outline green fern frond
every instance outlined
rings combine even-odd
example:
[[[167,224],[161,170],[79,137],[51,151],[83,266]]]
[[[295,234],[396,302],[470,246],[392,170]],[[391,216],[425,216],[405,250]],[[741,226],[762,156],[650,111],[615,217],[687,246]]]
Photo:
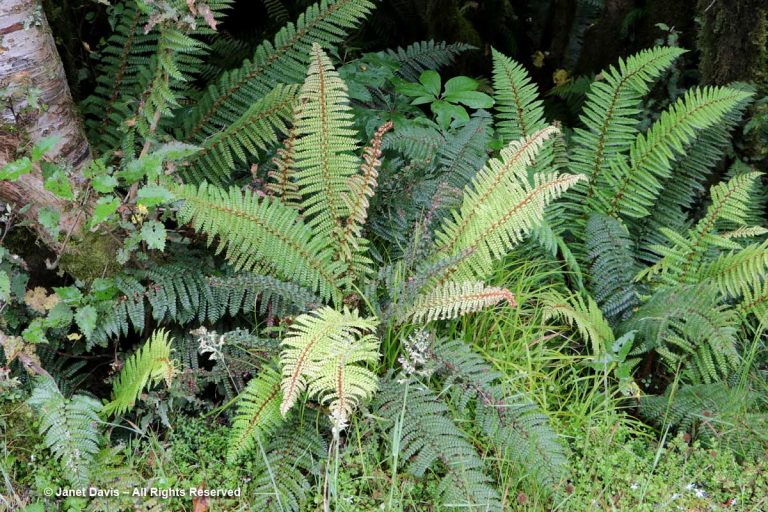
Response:
[[[551,127],[520,141],[513,142],[501,151],[500,158],[490,160],[465,190],[463,203],[460,209],[454,211],[451,219],[447,220],[437,234],[437,254],[442,257],[449,257],[466,250],[472,251],[470,255],[461,262],[454,272],[462,278],[483,278],[489,274],[493,261],[503,256],[543,220],[544,207],[584,177],[579,175],[560,175],[556,173],[540,173],[535,175],[533,185],[529,182],[526,170],[533,160],[538,150],[547,138],[558,131]]]
[[[491,126],[491,118],[485,111],[477,111],[464,126],[452,133],[445,134],[444,142],[437,148],[436,157],[437,169],[429,180],[435,184],[435,188],[445,183],[451,187],[461,189],[471,182],[478,170],[484,166],[488,159],[488,154],[486,148],[490,140]],[[434,192],[428,196],[434,198]]]
[[[659,262],[645,269],[638,275],[638,279],[653,275],[666,284],[695,283],[701,280],[699,272],[710,247],[739,250],[742,246],[732,239],[723,237],[717,234],[722,227],[742,226],[748,217],[754,186],[761,174],[753,172],[738,175],[727,181],[711,187],[711,203],[702,219],[684,235],[665,228],[660,231],[672,242],[667,246],[653,246],[649,248],[660,256]]]
[[[759,412],[760,394],[750,389],[730,385],[724,381],[710,384],[684,385],[678,388],[670,386],[663,395],[641,397],[639,413],[654,424],[665,428],[670,427],[681,432],[687,432],[694,438],[716,441],[720,446],[726,446],[742,455],[762,453],[768,434],[768,416],[763,412]]]
[[[589,217],[586,228],[586,246],[591,263],[589,284],[595,299],[606,316],[611,322],[625,319],[638,303],[638,290],[633,278],[637,272],[637,265],[634,259],[634,246],[626,229],[619,220],[596,213]]]
[[[593,82],[587,95],[580,119],[585,128],[575,128],[573,137],[572,171],[587,176],[588,180],[587,196],[591,197],[596,184],[603,174],[610,172],[610,166],[615,157],[631,145],[637,133],[638,102],[649,91],[651,84],[685,51],[679,48],[657,47],[642,51],[625,59],[620,59],[617,67],[612,66],[601,73],[602,79]]]
[[[598,356],[610,348],[614,340],[614,333],[600,308],[592,296],[588,295],[586,301],[579,295],[564,297],[554,293],[543,297],[543,315],[546,320],[557,319],[577,328],[582,339],[590,343],[593,356]]]
[[[386,53],[400,64],[396,74],[407,81],[416,82],[422,72],[429,69],[436,70],[452,63],[458,55],[476,47],[463,43],[434,42],[433,40],[412,43],[405,48],[389,49]]]
[[[259,369],[259,374],[249,382],[238,398],[238,409],[233,421],[228,443],[227,459],[231,464],[247,452],[253,450],[257,437],[261,440],[266,440],[265,436],[274,431],[283,421],[280,411],[280,404],[282,395],[280,385],[281,377],[280,373],[267,364]]]
[[[752,244],[742,249],[722,254],[715,260],[705,265],[700,274],[702,279],[711,280],[715,282],[721,294],[735,298],[740,297],[751,290],[758,289],[768,276],[768,241],[760,244]]]
[[[204,183],[197,187],[188,185],[175,188],[176,195],[185,201],[177,214],[180,222],[191,222],[196,230],[206,233],[211,241],[218,236],[218,252],[227,248],[226,257],[238,269],[253,269],[263,262],[276,272],[276,277],[295,282],[320,295],[324,299],[339,297],[338,283],[343,282],[341,265],[333,260],[333,252],[328,239],[312,235],[296,210],[285,205],[275,198],[269,197],[260,198],[257,194],[232,187],[228,192]]]
[[[399,443],[400,451],[399,460],[407,462],[407,471],[416,477],[422,477],[431,468],[437,468],[439,462],[444,468],[444,473],[438,487],[438,494],[443,504],[455,507],[466,507],[481,510],[501,510],[501,499],[490,478],[485,474],[483,462],[467,434],[454,423],[447,404],[428,388],[414,383],[410,383],[406,395],[404,386],[389,376],[376,398],[374,409],[385,421],[384,427],[392,440],[396,425],[400,425],[400,439],[391,441]]]
[[[396,151],[411,161],[416,161],[426,166],[432,163],[439,150],[445,142],[445,136],[438,130],[432,127],[422,126],[408,124],[402,127],[396,127],[394,131],[385,137],[382,149]]]
[[[162,380],[166,381],[169,385],[176,371],[171,356],[171,342],[168,338],[168,332],[161,329],[154,332],[148,341],[133,355],[126,360],[123,368],[113,384],[113,400],[105,405],[102,411],[104,415],[123,414],[132,408],[144,389],[152,386]]]
[[[115,277],[115,285],[120,294],[116,299],[105,303],[104,308],[100,308],[96,328],[87,339],[88,348],[94,345],[106,346],[109,339],[128,335],[131,325],[136,333],[143,334],[146,318],[150,317],[160,324],[171,322],[182,325],[197,321],[217,322],[226,315],[233,317],[241,313],[257,312],[261,314],[269,313],[279,316],[304,312],[315,308],[323,303],[320,298],[299,285],[272,277],[245,272],[227,276],[207,276],[191,271],[190,267],[183,264],[172,264],[165,266],[157,266],[146,272],[133,271]]]
[[[284,416],[296,402],[300,394],[307,388],[311,397],[316,397],[322,402],[330,401],[331,417],[336,429],[341,430],[345,427],[349,414],[360,401],[372,395],[377,387],[377,377],[364,365],[378,361],[378,340],[371,333],[378,326],[375,318],[361,318],[357,310],[350,311],[346,307],[342,312],[327,307],[297,317],[282,342],[281,361],[283,377],[282,383],[283,399],[280,410]]]
[[[313,43],[311,60],[306,79],[301,89],[294,117],[294,122],[297,138],[294,145],[294,156],[296,171],[296,180],[302,200],[302,207],[307,224],[312,229],[326,237],[337,237],[336,229],[351,212],[341,197],[347,188],[349,179],[355,175],[360,165],[359,159],[354,153],[358,146],[351,107],[346,92],[346,86],[333,67],[331,62],[318,44]]]
[[[199,142],[214,134],[235,121],[257,101],[271,91],[278,83],[289,84],[302,82],[310,59],[311,44],[317,43],[330,48],[342,41],[348,32],[358,26],[373,9],[374,4],[367,0],[322,0],[312,5],[293,23],[288,24],[275,35],[274,43],[266,41],[257,48],[252,58],[248,60],[239,68],[225,73],[206,90],[190,113],[186,131],[187,140]]]
[[[46,378],[40,380],[34,388],[28,403],[38,411],[40,420],[39,431],[44,437],[45,444],[52,452],[54,457],[62,466],[63,474],[73,487],[82,488],[89,485],[91,477],[91,463],[99,450],[100,436],[97,427],[100,423],[99,414],[102,407],[98,400],[84,395],[76,395],[66,399],[61,393],[53,380]]]
[[[267,11],[269,17],[274,20],[278,22],[282,23],[288,20],[289,16],[288,10],[281,0],[261,0]]]
[[[462,340],[442,340],[435,343],[428,357],[437,363],[436,373],[444,378],[441,387],[447,390],[452,402],[461,413],[473,416],[483,435],[503,456],[509,457],[526,470],[546,489],[553,494],[564,482],[568,472],[568,458],[564,447],[550,423],[549,419],[538,407],[525,397],[508,393],[501,384],[503,376],[492,368]]]
[[[249,157],[276,144],[280,135],[285,135],[288,131],[288,123],[291,118],[297,90],[297,86],[277,86],[274,90],[256,102],[239,118],[227,127],[200,143],[201,149],[186,161],[186,165],[180,168],[180,174],[188,181],[200,182],[206,180],[216,183],[226,182],[236,163],[246,163]]]
[[[496,115],[496,129],[505,142],[516,140],[529,136],[547,126],[544,114],[543,102],[538,99],[538,91],[523,66],[494,49],[492,53],[493,63],[493,80]]]
[[[84,101],[89,142],[104,151],[118,147],[122,136],[121,132],[117,129],[128,116],[127,107],[128,97],[137,96],[141,89],[140,81],[142,66],[146,64],[157,42],[157,31],[144,32],[144,27],[148,18],[133,1],[119,4],[112,9],[121,9],[112,33],[99,56],[95,74],[96,84],[94,93]]]
[[[513,294],[505,288],[490,287],[481,282],[466,281],[461,283],[453,282],[447,282],[436,287],[427,293],[417,296],[413,304],[402,320],[408,319],[417,322],[430,322],[436,320],[452,319],[493,306],[504,300],[513,308],[517,305]]]
[[[296,415],[274,434],[264,448],[266,453],[255,456],[258,463],[253,482],[253,500],[250,504],[254,510],[273,512],[301,512],[306,510],[314,497],[312,481],[321,477],[321,464],[327,457],[327,445],[317,427],[319,420],[318,414],[308,410],[301,415]]]
[[[708,128],[720,122],[726,114],[748,98],[749,94],[737,89],[706,87],[690,90],[665,112],[661,116],[644,135],[639,135],[630,148],[629,158],[618,157],[611,161],[611,173],[604,173],[596,183],[596,193],[591,204],[592,208],[614,216],[618,215],[635,218],[648,217],[661,191],[661,180],[669,179],[673,161],[695,137],[697,132]]]
[[[659,230],[663,227],[681,232],[688,228],[689,214],[705,190],[704,185],[708,177],[731,145],[730,133],[742,118],[742,114],[749,102],[743,101],[724,115],[723,120],[708,128],[697,132],[695,140],[685,148],[685,157],[677,159],[669,178],[661,181],[663,191],[653,208],[653,214],[637,222],[631,221],[629,227],[639,241],[638,245],[641,250],[655,244],[663,243],[663,237],[659,236]],[[651,263],[657,261],[652,253],[642,252],[638,257]]]
[[[642,351],[654,350],[661,355],[662,361],[670,372],[681,371],[686,383],[710,383],[726,379],[740,363],[741,357],[737,348],[737,332],[741,321],[736,310],[720,303],[718,290],[713,285],[701,284],[694,286],[683,285],[659,290],[644,304],[639,308],[626,325],[626,330],[637,330],[636,340],[640,342]]]

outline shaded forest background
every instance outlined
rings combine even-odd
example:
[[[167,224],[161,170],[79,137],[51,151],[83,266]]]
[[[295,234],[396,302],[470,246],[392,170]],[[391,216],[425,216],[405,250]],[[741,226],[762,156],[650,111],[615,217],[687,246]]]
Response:
[[[759,0],[382,0],[372,17],[341,49],[340,59],[364,52],[404,46],[415,41],[428,40],[470,43],[478,50],[464,53],[451,71],[477,77],[490,76],[492,46],[521,62],[532,74],[540,89],[548,90],[558,83],[579,76],[593,77],[620,57],[657,44],[676,44],[691,51],[680,62],[679,86],[683,88],[696,83],[722,85],[737,81],[753,82],[765,92],[768,63],[768,2]],[[45,0],[44,4],[76,102],[89,95],[95,86],[95,61],[91,56],[109,34],[106,0]],[[308,0],[235,0],[230,14],[218,31],[245,43],[270,37],[288,20],[292,20],[312,3]],[[756,142],[745,141],[743,158],[764,163],[766,155]],[[225,63],[234,66],[250,55],[252,45],[244,44],[243,55],[218,55]]]
[[[764,82],[766,70],[766,40],[768,4],[763,0],[645,0],[383,0],[371,18],[347,44],[347,50],[369,51],[406,45],[417,40],[433,39],[438,41],[471,43],[480,50],[464,55],[456,65],[458,71],[488,76],[490,69],[490,48],[494,47],[518,60],[529,69],[536,70],[536,80],[547,89],[552,86],[552,73],[563,68],[573,75],[594,74],[623,56],[651,46],[672,32],[678,37],[679,45],[693,51],[686,57],[691,79],[709,83],[726,83],[738,80]],[[89,55],[109,33],[105,2],[93,0],[45,0],[45,5],[76,99],[86,96],[93,88],[93,61]],[[232,12],[219,30],[241,40],[260,40],[274,33],[288,20],[293,19],[312,3],[307,0],[235,0]]]

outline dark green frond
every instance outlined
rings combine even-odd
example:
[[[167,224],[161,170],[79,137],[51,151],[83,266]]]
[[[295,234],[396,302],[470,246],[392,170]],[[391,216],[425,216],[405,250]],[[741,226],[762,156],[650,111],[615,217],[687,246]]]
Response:
[[[223,128],[238,120],[253,104],[268,93],[279,83],[290,84],[302,82],[310,59],[311,44],[318,43],[326,47],[331,47],[342,41],[348,32],[356,27],[373,10],[374,4],[366,0],[321,0],[318,4],[311,5],[294,23],[287,24],[275,37],[274,42],[266,41],[259,46],[250,60],[246,60],[240,68],[226,72],[213,84],[209,86],[189,115],[186,125],[186,139],[197,143],[213,135]]]

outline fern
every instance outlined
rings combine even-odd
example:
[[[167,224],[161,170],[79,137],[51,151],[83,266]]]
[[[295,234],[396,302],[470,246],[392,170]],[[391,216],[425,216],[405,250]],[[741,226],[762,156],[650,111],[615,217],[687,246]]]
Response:
[[[768,418],[765,413],[758,412],[760,403],[759,394],[749,389],[734,386],[721,382],[710,384],[686,385],[670,389],[664,395],[654,396],[645,396],[640,400],[639,409],[641,415],[656,425],[674,428],[704,440],[713,440],[734,450],[741,454],[760,453],[768,436]]]
[[[432,182],[446,183],[450,186],[461,189],[473,180],[478,169],[482,168],[488,158],[486,147],[490,141],[490,117],[484,111],[477,111],[467,123],[454,133],[446,134],[444,142],[438,146],[435,156],[438,169]]]
[[[564,297],[554,293],[543,298],[543,317],[547,320],[556,318],[565,322],[570,326],[575,326],[583,339],[591,344],[592,356],[597,357],[604,353],[612,344],[615,340],[613,330],[597,303],[591,296],[587,296],[586,301],[581,297],[577,295],[570,297]]]
[[[102,411],[102,415],[120,415],[131,409],[144,389],[152,386],[162,380],[169,384],[176,371],[171,356],[171,342],[166,331],[160,330],[155,332],[145,344],[132,356],[126,360],[123,368],[113,384],[113,400],[105,405]]]
[[[296,86],[279,86],[256,102],[237,120],[224,129],[201,142],[199,151],[188,159],[180,174],[186,179],[198,182],[205,180],[218,183],[226,181],[236,162],[246,163],[250,155],[256,155],[259,150],[263,151],[277,143],[278,137],[288,132],[287,122],[290,118],[296,94]]]
[[[33,391],[28,403],[38,411],[40,419],[39,431],[44,437],[45,444],[53,453],[54,457],[62,466],[63,474],[74,488],[83,488],[90,484],[91,476],[91,466],[100,444],[100,435],[97,429],[101,405],[96,399],[80,394],[65,399],[52,379],[44,378],[39,380]]]
[[[228,443],[227,459],[231,464],[247,452],[253,449],[256,440],[265,440],[267,435],[274,431],[283,421],[280,412],[281,393],[280,384],[280,374],[269,366],[265,366],[260,369],[258,377],[249,381],[247,386],[239,396],[237,413],[233,420],[232,428]]]
[[[650,300],[641,306],[626,325],[626,330],[638,330],[636,338],[642,345],[642,350],[654,350],[659,353],[668,371],[675,372],[682,370],[684,381],[695,383],[710,383],[726,379],[740,363],[741,358],[737,349],[737,330],[741,320],[735,310],[719,303],[718,291],[712,285],[703,284],[695,286],[681,286],[661,290],[653,295]]]
[[[700,272],[702,280],[712,280],[717,286],[722,295],[733,298],[739,298],[748,294],[753,290],[759,289],[768,275],[768,241],[758,244],[752,244],[742,249],[722,254],[715,260],[705,265]]]
[[[320,295],[324,299],[338,296],[340,292],[337,283],[344,283],[341,274],[344,268],[338,263],[333,261],[333,251],[325,237],[313,237],[297,211],[270,197],[259,198],[256,194],[233,187],[228,192],[204,183],[197,187],[188,185],[177,188],[175,194],[185,201],[177,215],[181,222],[191,222],[195,229],[206,233],[210,238],[219,237],[219,251],[227,248],[226,256],[237,269],[253,269],[265,263],[275,272],[276,277],[295,282]]]
[[[396,127],[394,131],[385,137],[383,145],[383,149],[397,151],[408,159],[414,161],[418,161],[428,166],[433,160],[445,142],[445,137],[437,128],[407,124],[402,127]]]
[[[349,213],[343,226],[341,236],[343,250],[348,252],[341,257],[352,259],[351,248],[357,251],[361,248],[362,230],[368,218],[369,200],[375,194],[375,190],[378,185],[378,171],[381,165],[381,148],[383,137],[394,125],[389,121],[377,130],[369,145],[365,148],[360,173],[350,176],[348,184],[349,191],[341,195]]]
[[[761,174],[752,172],[738,175],[726,182],[715,185],[711,190],[711,202],[703,218],[685,236],[665,228],[660,231],[672,242],[671,246],[654,246],[650,248],[661,257],[656,264],[642,271],[639,277],[658,275],[658,279],[667,284],[688,283],[695,283],[700,281],[699,271],[709,248],[714,247],[730,249],[740,249],[740,245],[729,238],[716,234],[720,228],[735,226],[744,226],[748,212],[748,205],[752,197],[753,185]]]
[[[681,231],[687,228],[688,214],[694,207],[704,189],[703,185],[708,175],[723,156],[730,145],[729,133],[739,121],[748,102],[744,101],[725,114],[721,122],[698,132],[695,141],[685,148],[685,157],[677,159],[671,172],[671,178],[662,181],[663,194],[654,206],[653,215],[643,219],[639,226],[633,223],[632,227],[641,249],[662,242],[663,237],[658,236],[661,227]],[[639,257],[654,264],[656,260],[652,254],[643,251]],[[750,93],[750,88],[744,90]]]
[[[684,147],[694,139],[696,131],[705,129],[719,122],[726,114],[748,98],[748,93],[735,89],[709,87],[690,90],[656,121],[646,133],[637,137],[630,149],[629,160],[619,156],[612,161],[610,173],[604,173],[596,183],[597,193],[592,204],[594,209],[613,215],[619,215],[638,218],[650,215],[649,208],[654,205],[661,190],[660,179],[669,179],[675,154],[682,152]]]
[[[316,43],[330,47],[342,41],[348,31],[356,27],[374,7],[368,0],[323,0],[317,4],[311,6],[293,23],[288,24],[275,35],[274,43],[267,41],[258,46],[250,60],[246,60],[240,68],[226,72],[213,84],[209,86],[189,115],[186,125],[186,139],[198,143],[239,119],[253,104],[272,90],[277,83],[287,84],[298,83],[302,81],[310,55],[311,44]]]
[[[386,422],[384,426],[387,432],[393,432],[395,425],[401,425],[399,444],[400,448],[400,459],[407,462],[407,471],[417,477],[421,477],[431,468],[439,463],[445,475],[441,477],[437,491],[443,505],[475,508],[481,510],[501,510],[501,498],[484,470],[484,464],[470,440],[469,436],[452,421],[449,408],[433,391],[414,382],[407,388],[407,396],[403,386],[390,376],[383,385],[374,405],[375,410]]]
[[[592,263],[590,270],[591,275],[589,281],[596,301],[607,318],[613,323],[627,318],[638,302],[638,289],[633,279],[637,271],[637,265],[634,259],[634,246],[625,227],[616,219],[598,214],[591,214],[586,229],[586,238],[588,255]]]
[[[328,307],[297,317],[283,341],[281,355],[283,400],[280,409],[284,416],[296,402],[300,393],[307,389],[310,397],[316,397],[322,402],[330,402],[330,414],[336,431],[345,429],[350,414],[361,400],[371,396],[377,388],[377,378],[365,365],[378,361],[378,343],[376,337],[369,333],[375,329],[377,324],[375,320],[360,317],[357,311],[344,309],[341,313]]]
[[[153,136],[163,116],[169,116],[187,90],[184,84],[197,76],[202,68],[202,57],[209,51],[201,39],[215,33],[199,11],[191,11],[186,2],[174,0],[161,13],[159,8],[132,1],[123,2],[113,7],[112,15],[119,20],[100,58],[96,74],[98,83],[93,95],[85,101],[86,111],[90,118],[87,123],[90,141],[103,152],[119,148],[124,138],[131,155],[135,130],[144,138]],[[206,3],[213,21],[219,20],[224,10],[229,7],[231,0],[213,0]],[[180,18],[186,17],[186,22],[180,22]]]
[[[449,257],[466,250],[473,251],[455,269],[456,275],[462,278],[482,278],[489,275],[493,261],[503,256],[528,233],[541,223],[545,206],[583,177],[579,175],[560,175],[556,173],[544,173],[536,175],[533,185],[529,184],[526,169],[545,140],[557,131],[553,128],[548,128],[518,142],[513,142],[501,151],[500,158],[491,160],[477,175],[471,184],[466,188],[461,208],[453,212],[453,218],[445,222],[437,235],[437,254],[442,257]]]
[[[288,421],[284,427],[278,430],[265,447],[265,451],[256,458],[260,463],[253,482],[254,488],[253,493],[254,499],[251,505],[254,509],[275,512],[299,512],[305,510],[312,501],[313,496],[310,478],[319,478],[321,469],[320,464],[327,454],[327,445],[316,428],[317,415],[307,411],[303,421],[298,418]]]
[[[566,452],[545,414],[525,397],[507,393],[501,385],[502,375],[495,371],[462,340],[445,340],[435,343],[431,357],[438,363],[437,372],[445,378],[442,387],[454,391],[452,401],[461,413],[474,413],[475,421],[486,438],[503,456],[510,457],[516,464],[527,469],[544,488],[553,493],[565,480],[568,468]]]
[[[402,317],[401,321],[408,319],[418,322],[439,320],[456,318],[470,313],[479,311],[505,300],[512,308],[517,305],[513,294],[505,288],[487,287],[481,282],[467,282],[462,283],[448,282],[435,288],[427,293],[416,297],[414,303],[406,314]]]
[[[405,48],[400,48],[387,50],[387,54],[396,60],[399,64],[397,74],[406,81],[416,82],[423,71],[429,69],[436,69],[451,64],[458,55],[475,47],[464,43],[455,43],[435,42],[430,40],[410,44]]]
[[[303,288],[293,283],[281,281],[272,277],[248,273],[219,276],[206,276],[201,273],[192,272],[187,264],[172,264],[158,267],[146,272],[132,272],[116,276],[115,283],[117,290],[122,294],[115,299],[107,301],[100,307],[95,331],[87,338],[88,345],[105,345],[110,338],[128,334],[131,327],[139,334],[143,333],[148,315],[158,323],[173,322],[182,325],[198,320],[213,323],[228,315],[233,317],[240,313],[257,312],[263,314],[269,312],[278,316],[310,310],[322,303],[320,298]]]
[[[357,148],[352,112],[346,92],[346,86],[319,45],[313,42],[312,57],[306,79],[299,95],[299,102],[294,117],[297,138],[294,147],[294,154],[297,184],[308,226],[323,236],[339,235],[333,231],[351,212],[341,197],[350,178],[358,171],[359,161],[354,152]]]
[[[530,136],[547,126],[544,116],[543,102],[538,99],[538,91],[523,67],[509,58],[493,49],[493,79],[496,116],[496,130],[505,142],[516,140]]]
[[[651,84],[685,51],[678,48],[659,47],[640,52],[624,60],[620,60],[617,66],[601,72],[602,80],[593,82],[587,95],[580,119],[585,128],[574,128],[573,141],[574,146],[571,163],[571,170],[588,177],[587,196],[591,198],[595,186],[610,170],[611,163],[618,154],[630,145],[637,133],[637,107],[640,100],[649,90]]]

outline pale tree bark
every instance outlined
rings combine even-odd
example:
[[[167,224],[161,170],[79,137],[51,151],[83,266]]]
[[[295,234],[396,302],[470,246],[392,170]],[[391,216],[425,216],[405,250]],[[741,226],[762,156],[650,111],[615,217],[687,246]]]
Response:
[[[68,167],[73,190],[82,190],[82,170],[91,163],[90,149],[68,87],[66,76],[43,10],[40,0],[0,0],[0,91],[5,90],[6,99],[0,107],[0,167],[20,156],[37,141],[44,137],[57,136],[61,139],[47,157]],[[89,206],[65,201],[45,189],[40,167],[14,182],[0,181],[0,202],[14,204],[18,208],[30,205],[24,216],[37,226],[38,209],[48,206],[61,211],[60,231],[64,234],[57,242],[42,228],[37,230],[39,236],[57,253],[65,249],[65,239],[81,237],[83,232]],[[30,95],[37,98],[39,109],[29,104]]]

